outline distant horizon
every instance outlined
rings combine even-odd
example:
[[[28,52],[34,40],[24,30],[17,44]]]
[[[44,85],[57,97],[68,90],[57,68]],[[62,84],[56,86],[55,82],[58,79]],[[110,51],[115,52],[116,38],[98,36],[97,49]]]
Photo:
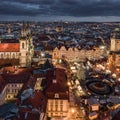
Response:
[[[38,16],[34,17],[24,16],[7,16],[7,19],[6,17],[2,17],[3,15],[1,16],[0,14],[0,22],[13,22],[17,21],[22,22],[22,21],[37,22],[120,22],[120,17],[111,16],[101,17],[103,16],[99,17],[100,16],[96,17],[79,17],[63,16],[50,16],[52,17],[48,16]]]

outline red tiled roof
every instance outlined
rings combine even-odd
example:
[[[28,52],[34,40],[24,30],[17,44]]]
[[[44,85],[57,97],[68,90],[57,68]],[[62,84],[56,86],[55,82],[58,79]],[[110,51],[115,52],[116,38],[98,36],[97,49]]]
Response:
[[[4,88],[6,84],[11,83],[23,83],[25,86],[25,82],[26,83],[29,81],[30,77],[30,73],[28,72],[22,72],[18,74],[2,74],[0,77],[0,94]]]
[[[8,83],[25,83],[29,80],[30,74],[26,72],[22,72],[24,73],[16,74],[3,74],[2,76],[4,80]]]
[[[53,83],[48,87],[47,91],[50,92],[59,93],[60,92],[64,92],[68,91],[68,90],[67,86],[64,86],[58,83]]]
[[[47,50],[53,50],[53,47],[51,46],[49,45],[51,44],[47,44],[44,49]]]
[[[9,67],[4,67],[4,70],[11,72],[9,73],[14,73],[15,69],[13,66],[7,66]]]
[[[63,85],[64,86],[68,85],[67,84],[67,76],[65,70],[60,68],[56,68],[55,73],[57,82]]]
[[[48,41],[50,39],[44,34],[40,34],[39,36],[38,34],[38,39],[40,39],[40,41]]]
[[[24,83],[21,89],[18,94],[18,96],[25,90],[29,87],[33,89],[35,85],[36,81],[36,79],[34,77],[30,76],[30,75],[29,73],[27,81],[22,80],[24,81]]]
[[[32,111],[32,109],[25,108],[21,109],[20,107],[19,116],[16,120],[39,120],[39,118],[40,116],[38,112]]]
[[[55,93],[58,93],[59,95],[59,99],[68,99],[68,93],[69,95],[68,91],[68,87],[66,86],[61,85],[63,84],[56,83],[52,83],[47,89],[46,91],[47,97],[51,99],[55,99]]]
[[[47,100],[45,96],[43,95],[42,91],[35,91],[34,96],[35,97],[31,97],[27,99],[27,103],[31,105],[35,108],[41,110],[39,111],[45,112],[46,110]]]
[[[0,43],[0,52],[19,52],[20,50],[20,44],[18,43]]]

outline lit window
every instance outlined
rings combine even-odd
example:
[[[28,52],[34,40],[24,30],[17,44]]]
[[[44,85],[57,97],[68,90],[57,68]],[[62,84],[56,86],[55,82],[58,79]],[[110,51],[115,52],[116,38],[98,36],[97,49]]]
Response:
[[[63,106],[60,106],[60,111],[64,110],[63,109]]]
[[[59,94],[57,93],[55,93],[55,98],[59,98]]]
[[[63,101],[61,99],[60,104],[63,104]]]

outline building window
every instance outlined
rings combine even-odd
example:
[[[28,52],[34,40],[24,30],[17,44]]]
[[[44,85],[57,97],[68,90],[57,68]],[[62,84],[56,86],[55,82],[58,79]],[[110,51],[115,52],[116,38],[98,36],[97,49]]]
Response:
[[[8,88],[7,92],[9,93],[10,91]]]
[[[53,113],[51,113],[51,118],[53,115]]]
[[[55,93],[55,98],[59,98],[59,94],[57,93]]]
[[[56,53],[54,53],[54,56],[56,56]]]
[[[58,103],[58,100],[55,100],[55,105],[59,104]]]
[[[61,99],[60,104],[63,104],[63,101]]]
[[[8,95],[7,98],[10,98],[10,95]]]
[[[61,112],[63,110],[63,106],[61,104],[60,109]]]
[[[55,111],[59,110],[58,109],[58,105],[55,105]]]
[[[53,102],[51,100],[50,105],[50,109],[52,112],[53,108]]]
[[[15,58],[15,54],[14,55],[13,53],[12,58]]]
[[[3,58],[3,54],[1,54],[1,58]]]

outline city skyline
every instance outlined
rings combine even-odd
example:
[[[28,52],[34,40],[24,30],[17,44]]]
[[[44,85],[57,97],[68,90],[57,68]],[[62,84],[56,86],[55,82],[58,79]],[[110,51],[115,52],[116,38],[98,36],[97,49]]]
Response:
[[[120,7],[120,1],[118,0],[83,0],[85,1],[79,0],[37,0],[28,0],[30,1],[24,0],[10,0],[12,1],[6,0],[2,1],[0,0],[1,4],[0,5],[0,13],[1,21],[9,21],[24,20],[29,21],[60,21],[58,20],[67,21],[83,21],[90,22],[113,22],[120,21],[120,16],[119,9],[120,11],[119,5]]]

